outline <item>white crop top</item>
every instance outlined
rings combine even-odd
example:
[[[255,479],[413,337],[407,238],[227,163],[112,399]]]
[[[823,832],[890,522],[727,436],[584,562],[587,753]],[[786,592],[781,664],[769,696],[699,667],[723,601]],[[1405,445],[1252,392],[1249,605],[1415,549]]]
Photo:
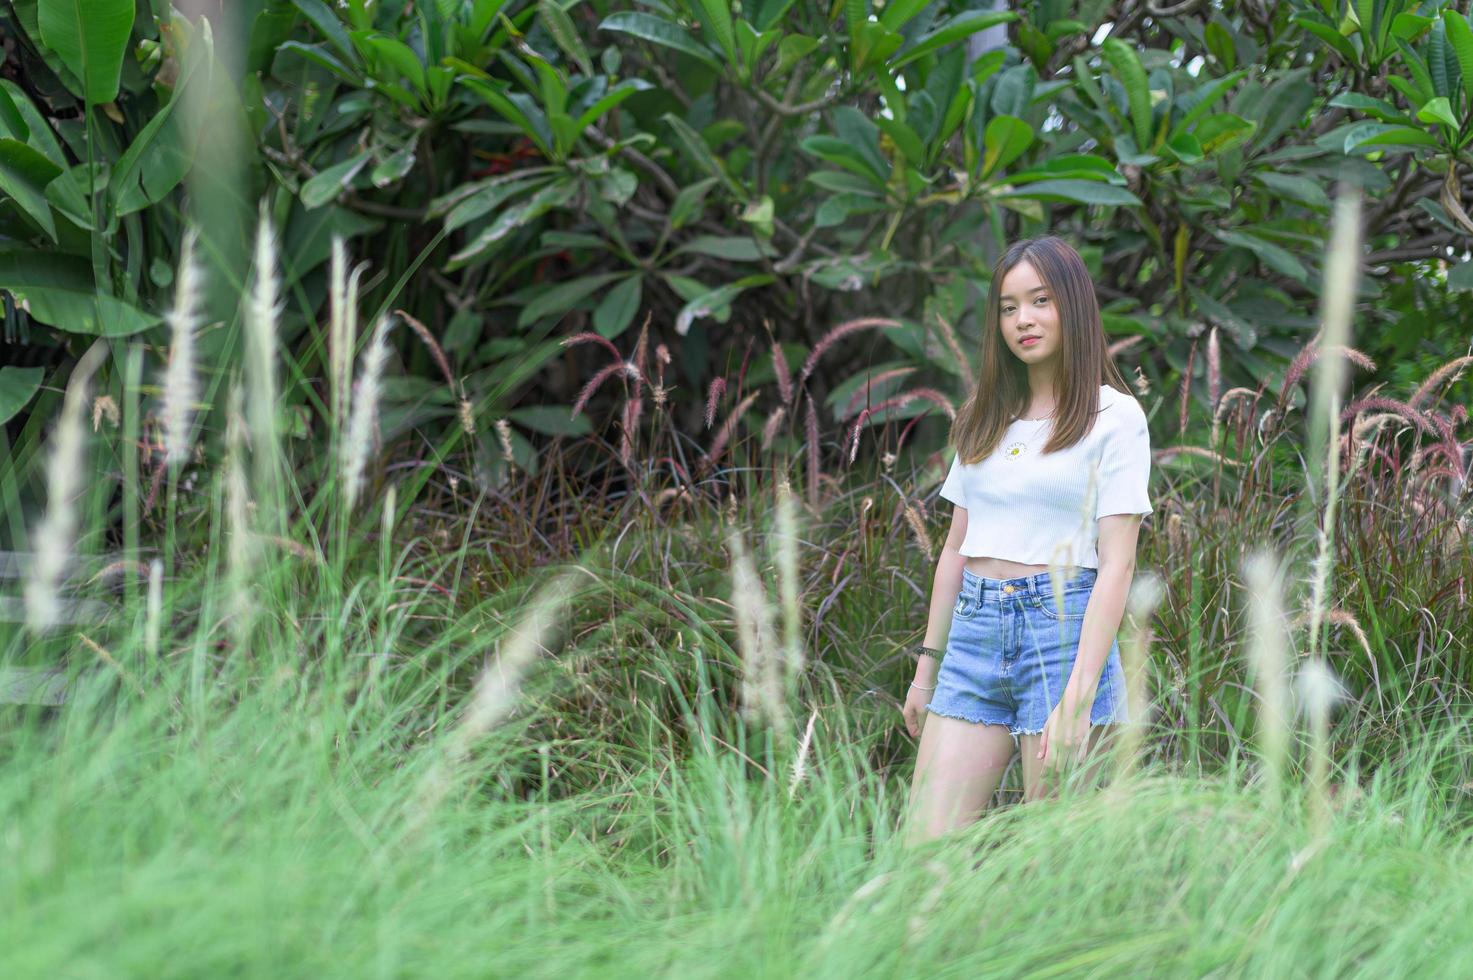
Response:
[[[967,531],[959,553],[965,556],[988,556],[1028,564],[1097,567],[1098,518],[1114,514],[1150,514],[1153,510],[1148,493],[1151,453],[1146,416],[1136,400],[1108,385],[1100,386],[1101,409],[1091,430],[1072,446],[1043,456],[1041,451],[1051,432],[1052,420],[1017,420],[1007,429],[996,451],[976,464],[963,464],[957,455],[938,494],[967,511]]]

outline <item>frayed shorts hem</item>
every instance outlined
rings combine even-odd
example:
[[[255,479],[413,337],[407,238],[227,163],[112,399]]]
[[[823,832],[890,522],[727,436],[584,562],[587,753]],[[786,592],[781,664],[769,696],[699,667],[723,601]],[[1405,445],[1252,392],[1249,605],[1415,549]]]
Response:
[[[940,710],[928,705],[926,710],[933,714],[964,721],[973,724],[999,725],[1008,727],[1011,734],[1016,738],[1019,733],[1008,721],[983,718],[972,718],[963,714]]]

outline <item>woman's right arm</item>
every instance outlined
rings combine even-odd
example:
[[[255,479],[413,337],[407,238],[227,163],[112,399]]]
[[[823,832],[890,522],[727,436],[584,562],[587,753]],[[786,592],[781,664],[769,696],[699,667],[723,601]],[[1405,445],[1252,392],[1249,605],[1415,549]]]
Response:
[[[965,538],[967,527],[967,510],[957,505],[954,509],[951,525],[935,570],[928,621],[922,646],[944,651],[947,642],[953,610],[961,587],[962,574],[966,559],[959,550]],[[929,655],[920,655],[917,664],[915,682],[919,687],[933,687],[939,669],[939,660]]]

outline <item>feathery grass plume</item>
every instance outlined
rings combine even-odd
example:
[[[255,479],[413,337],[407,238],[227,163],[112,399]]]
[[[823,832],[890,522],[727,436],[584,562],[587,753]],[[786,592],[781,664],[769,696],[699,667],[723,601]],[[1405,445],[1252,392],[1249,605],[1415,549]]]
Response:
[[[329,282],[329,366],[331,386],[331,407],[333,431],[340,436],[345,431],[348,417],[353,353],[356,342],[357,298],[358,283],[367,263],[361,263],[349,273],[346,244],[341,236],[333,235]]]
[[[1285,628],[1285,616],[1281,601],[1283,582],[1278,560],[1270,550],[1257,549],[1243,560],[1243,574],[1248,597],[1248,614],[1250,626],[1248,664],[1258,698],[1257,742],[1263,765],[1265,800],[1276,811],[1283,803],[1282,791],[1288,741],[1289,709],[1285,671],[1291,657],[1290,638]]]
[[[173,307],[166,317],[171,333],[169,356],[165,371],[162,414],[165,433],[166,459],[169,464],[183,463],[189,456],[191,415],[198,388],[195,370],[195,341],[200,319],[200,269],[194,255],[198,231],[190,226],[183,236]]]
[[[797,749],[788,788],[788,799],[793,798],[799,785],[807,772],[806,761],[814,730],[818,709],[814,708],[811,713]]]
[[[57,424],[50,437],[50,453],[46,465],[47,503],[42,519],[31,535],[35,554],[23,590],[27,626],[38,635],[57,623],[61,617],[62,603],[59,594],[66,567],[71,561],[78,526],[77,497],[85,488],[88,388],[93,374],[107,355],[107,342],[99,337],[78,361],[68,382]]]
[[[627,373],[624,361],[619,361],[610,364],[599,370],[584,386],[574,403],[570,417],[576,417],[583,409],[592,396],[607,378],[615,374]]]
[[[934,316],[938,325],[940,335],[954,358],[957,365],[961,371],[964,389],[971,390],[975,382],[970,359],[966,356],[957,339],[954,329],[945,318],[938,313]]]
[[[713,465],[718,461],[741,419],[758,397],[761,392],[755,391],[748,394],[733,410],[722,423],[707,452],[707,458]]]
[[[250,618],[254,605],[252,599],[252,580],[258,544],[251,523],[251,502],[246,470],[246,427],[243,390],[239,381],[233,381],[227,397],[224,465],[223,472],[226,539],[226,607],[237,649],[244,649],[249,632]]]
[[[763,427],[761,443],[761,448],[766,451],[776,437],[778,430],[786,416],[786,407],[778,406],[769,416]]]
[[[441,372],[453,397],[457,399],[457,414],[463,430],[468,435],[475,435],[475,429],[472,410],[463,388],[452,372],[446,353],[426,325],[403,309],[397,309],[392,311],[405,322],[427,347]]]
[[[1310,818],[1312,837],[1323,840],[1327,835],[1330,817],[1328,793],[1329,750],[1328,727],[1330,712],[1335,702],[1346,697],[1347,693],[1332,669],[1322,658],[1316,657],[1306,661],[1297,673],[1296,686],[1300,701],[1309,717],[1310,729]]]
[[[1221,359],[1218,327],[1215,325],[1209,330],[1207,348],[1207,379],[1209,408],[1212,420],[1211,437],[1211,445],[1215,449],[1218,445],[1219,427],[1219,416],[1217,411],[1221,386]]]
[[[813,371],[818,361],[827,350],[840,339],[856,331],[878,327],[896,327],[900,325],[898,321],[889,318],[873,317],[864,317],[845,322],[833,328],[820,339],[808,356],[800,372],[797,383],[800,388]]]
[[[114,399],[108,395],[101,395],[93,399],[91,415],[92,429],[94,433],[99,431],[101,422],[104,418],[115,428],[121,424],[121,413]]]
[[[777,486],[776,531],[771,540],[774,551],[773,557],[778,573],[779,594],[783,624],[783,644],[784,658],[790,678],[800,677],[806,668],[801,633],[801,619],[799,572],[799,512],[789,483],[785,477]]]
[[[1339,471],[1340,391],[1348,373],[1344,358],[1327,352],[1347,350],[1350,337],[1352,309],[1357,287],[1360,245],[1360,193],[1351,185],[1335,199],[1331,244],[1325,265],[1322,295],[1323,340],[1327,354],[1316,359],[1308,437],[1311,496],[1324,468],[1323,518],[1318,534],[1318,551],[1313,564],[1310,632],[1307,655],[1314,657],[1320,649],[1321,622],[1332,570]]]
[[[500,418],[494,424],[494,428],[497,434],[501,449],[503,460],[510,464],[516,465],[510,434],[512,430],[508,419]]]
[[[1124,724],[1114,748],[1114,772],[1111,785],[1124,793],[1124,781],[1136,768],[1146,732],[1151,722],[1151,702],[1146,686],[1146,668],[1153,636],[1152,622],[1156,610],[1165,596],[1165,587],[1160,575],[1149,569],[1134,576],[1126,602],[1126,615],[1120,640],[1121,663],[1125,677],[1128,722]]]
[[[277,410],[276,358],[280,303],[275,238],[267,205],[264,199],[260,205],[255,247],[252,287],[248,299],[245,336],[245,369],[249,393],[248,416],[254,471],[254,496],[269,513],[275,515],[281,462]]]
[[[786,731],[788,721],[781,658],[773,628],[771,613],[762,581],[745,546],[740,530],[733,528],[727,537],[732,558],[731,571],[732,599],[738,643],[742,658],[741,712],[745,720],[752,722],[763,721],[777,732]]]
[[[904,376],[912,373],[917,369],[913,367],[900,367],[873,374],[867,377],[864,384],[853,393],[845,404],[843,410],[844,414],[851,414],[859,410],[862,404],[868,403],[875,389],[890,379]]]
[[[708,390],[704,420],[705,428],[710,429],[714,423],[717,404],[719,399],[726,389],[726,380],[724,376],[718,376],[711,381]]]
[[[626,401],[621,420],[621,424],[619,457],[623,465],[627,467],[632,466],[634,449],[634,440],[643,406],[643,399],[637,396]]]
[[[561,573],[533,594],[519,620],[503,633],[495,657],[479,675],[463,715],[444,740],[439,751],[406,803],[405,834],[415,835],[438,808],[459,775],[476,742],[511,714],[526,672],[541,653],[549,653],[565,620],[572,590],[572,573]]]
[[[392,321],[389,315],[380,318],[369,346],[363,356],[358,379],[355,383],[352,392],[348,430],[340,462],[346,508],[352,510],[364,481],[364,473],[368,457],[377,439],[377,411],[381,376],[389,354],[387,338]]]
[[[160,559],[156,558],[149,563],[145,626],[145,647],[150,659],[156,659],[159,652],[162,622],[162,582],[163,564]]]
[[[1456,384],[1462,377],[1463,369],[1473,364],[1473,355],[1465,355],[1456,358],[1439,367],[1422,382],[1407,401],[1410,406],[1416,408],[1421,400],[1429,396],[1445,379],[1449,385]]]
[[[1179,394],[1179,433],[1186,434],[1189,398],[1198,340],[1194,339],[1191,345],[1182,378]]]
[[[783,406],[788,406],[792,404],[795,392],[795,387],[786,358],[778,341],[774,338],[772,344],[772,359],[776,380]]]
[[[907,500],[903,505],[902,512],[907,523],[912,532],[918,546],[924,554],[928,562],[934,560],[934,551],[926,528],[924,519],[914,505]]]
[[[917,399],[923,399],[936,404],[944,410],[949,418],[955,418],[955,410],[950,401],[943,393],[931,388],[917,388],[901,393],[862,410],[857,417],[848,436],[850,443],[849,461],[851,465],[855,460],[862,430],[865,424],[872,416],[888,409],[901,407]]]

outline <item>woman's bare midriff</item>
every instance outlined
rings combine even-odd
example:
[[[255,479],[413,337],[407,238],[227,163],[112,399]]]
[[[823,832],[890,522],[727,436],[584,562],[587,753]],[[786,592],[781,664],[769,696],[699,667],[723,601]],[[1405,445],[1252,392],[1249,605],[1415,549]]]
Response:
[[[968,556],[964,566],[975,575],[986,578],[1005,579],[1029,576],[1048,570],[1048,566],[1018,563],[1013,561],[986,556]]]

